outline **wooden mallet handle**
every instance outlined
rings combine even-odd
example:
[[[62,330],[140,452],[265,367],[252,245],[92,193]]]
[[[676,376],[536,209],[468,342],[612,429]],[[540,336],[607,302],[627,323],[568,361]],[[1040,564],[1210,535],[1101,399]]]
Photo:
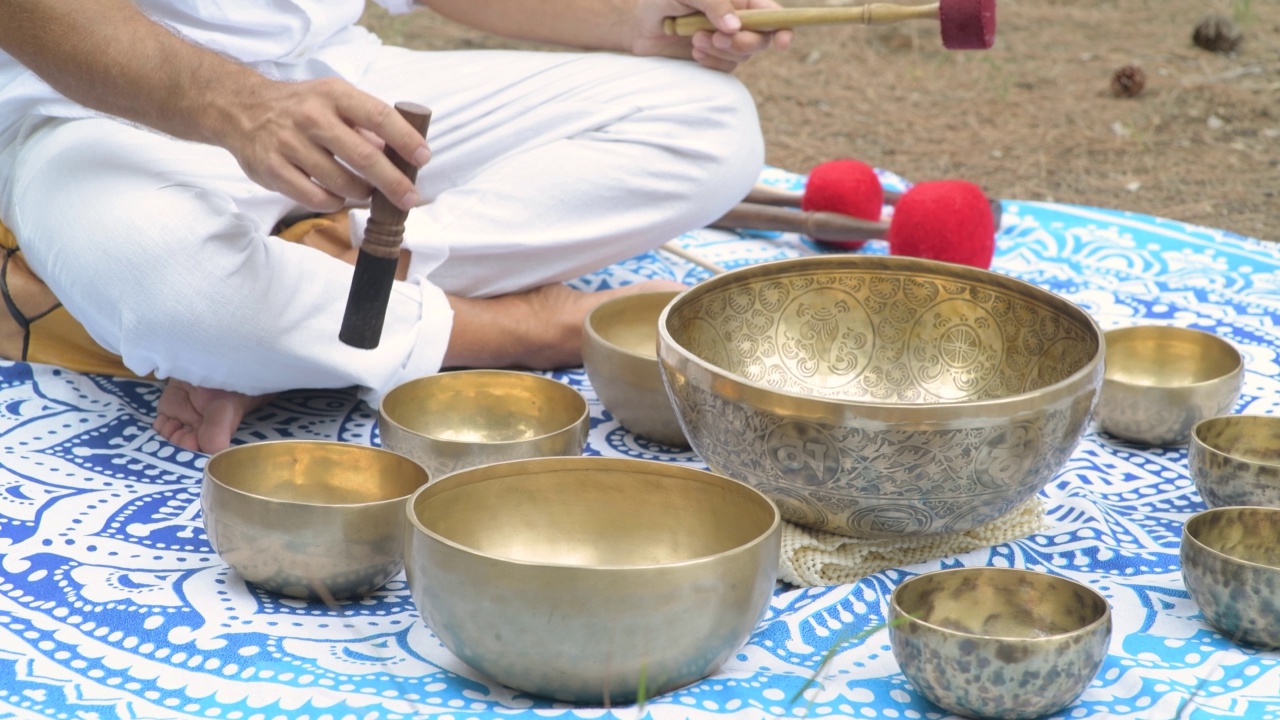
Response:
[[[728,229],[750,229],[800,233],[815,238],[831,241],[848,241],[882,239],[887,235],[889,223],[866,220],[838,213],[818,211],[805,212],[774,206],[744,202],[737,205],[719,219],[711,223],[712,227]]]
[[[375,188],[372,197],[370,215],[357,259],[339,337],[344,344],[363,349],[376,348],[379,344],[392,286],[394,281],[408,212],[399,208]],[[396,104],[396,109],[424,138],[430,122],[431,110],[415,103],[401,102]],[[394,165],[412,181],[416,181],[417,168],[388,145],[385,152]]]
[[[940,3],[918,6],[910,6],[881,3],[859,6],[740,10],[735,13],[741,20],[743,29],[755,31],[772,31],[808,25],[845,24],[881,25],[919,19],[938,19]],[[665,18],[663,31],[668,35],[691,36],[700,31],[714,31],[715,27],[704,14],[696,13],[691,15]]]

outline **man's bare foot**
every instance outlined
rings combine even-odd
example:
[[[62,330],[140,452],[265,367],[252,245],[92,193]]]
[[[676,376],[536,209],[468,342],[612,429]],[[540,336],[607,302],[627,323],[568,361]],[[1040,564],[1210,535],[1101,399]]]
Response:
[[[592,292],[579,291],[560,283],[549,284],[526,292],[485,299],[449,297],[455,313],[453,327],[444,363],[446,367],[518,367],[542,370],[581,366],[583,329],[586,317],[599,304],[616,297],[645,292],[681,291],[689,287],[676,281],[653,280],[608,290]]]
[[[688,287],[675,281],[654,280],[604,291],[582,292],[556,282],[527,292],[488,299],[450,298],[455,310],[455,324],[445,365],[475,367],[523,367],[533,369],[550,369],[580,366],[583,326],[587,315],[599,304],[616,297],[644,292],[679,291]],[[168,441],[188,450],[212,454],[230,446],[230,440],[246,413],[269,402],[273,396],[256,396],[195,386],[179,380],[170,380],[162,392],[153,429]]]
[[[152,427],[157,433],[172,443],[188,450],[212,454],[230,446],[230,440],[246,413],[269,402],[273,395],[252,396],[234,392],[198,387],[179,380],[169,380],[157,404],[157,417]]]

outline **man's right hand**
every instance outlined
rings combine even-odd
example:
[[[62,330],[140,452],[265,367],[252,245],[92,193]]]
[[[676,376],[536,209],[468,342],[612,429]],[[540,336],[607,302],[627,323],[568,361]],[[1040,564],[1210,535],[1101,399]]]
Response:
[[[264,79],[219,111],[229,113],[215,141],[232,152],[249,177],[265,187],[283,193],[316,212],[334,212],[350,201],[368,200],[373,186],[406,211],[420,203],[413,183],[391,163],[383,151],[387,145],[418,167],[430,160],[430,150],[420,134],[389,105],[337,78],[294,83],[282,83]]]

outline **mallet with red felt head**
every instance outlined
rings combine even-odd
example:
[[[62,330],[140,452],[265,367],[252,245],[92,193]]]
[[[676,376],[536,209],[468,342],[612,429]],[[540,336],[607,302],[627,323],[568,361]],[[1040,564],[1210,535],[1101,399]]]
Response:
[[[994,253],[995,221],[988,198],[976,184],[960,180],[921,182],[901,195],[890,223],[870,220],[840,213],[817,211],[798,211],[782,207],[751,203],[741,203],[711,225],[718,228],[769,230],[800,233],[824,242],[838,244],[884,239],[888,241],[891,254],[932,259],[984,268],[989,268]]]
[[[757,31],[771,31],[794,28],[802,25],[845,24],[881,25],[920,19],[934,19],[939,21],[943,46],[948,49],[989,49],[994,43],[996,27],[995,0],[942,0],[934,4],[917,6],[876,3],[861,6],[740,10],[735,13],[741,20],[743,29]],[[667,35],[690,36],[700,31],[715,31],[715,27],[704,14],[695,14],[665,19],[664,30]]]
[[[370,215],[357,259],[339,336],[343,343],[361,349],[375,349],[379,343],[399,258],[407,212],[397,207],[379,191],[375,190],[371,202]],[[412,103],[402,102],[395,105],[398,112],[425,138],[431,115],[431,109]],[[416,180],[417,168],[387,145],[385,153],[395,166],[411,180]]]
[[[903,193],[884,190],[873,168],[869,165],[858,160],[846,158],[824,162],[814,166],[807,176],[803,191],[782,190],[764,185],[756,185],[744,200],[745,203],[795,208],[812,212],[836,213],[873,221],[880,220],[883,204],[897,205]],[[858,249],[864,241],[818,236],[814,240],[846,249]],[[999,227],[1003,207],[999,200],[989,199],[994,226]]]

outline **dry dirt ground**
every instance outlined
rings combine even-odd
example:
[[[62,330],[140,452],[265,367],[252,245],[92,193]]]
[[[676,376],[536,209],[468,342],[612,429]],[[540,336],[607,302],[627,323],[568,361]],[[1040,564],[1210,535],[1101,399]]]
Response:
[[[1276,0],[997,0],[998,29],[995,47],[987,51],[949,51],[942,48],[937,23],[920,21],[877,27],[850,25],[801,28],[790,51],[758,56],[737,71],[757,99],[768,145],[767,163],[801,173],[830,158],[853,157],[916,181],[949,178],[970,179],[998,198],[1050,201],[1131,210],[1280,242],[1280,3]],[[488,36],[450,22],[426,10],[392,18],[371,5],[364,22],[389,41],[419,48],[537,47]],[[1230,18],[1244,37],[1235,53],[1204,51],[1191,41],[1196,25],[1212,11]],[[1145,77],[1145,88],[1134,97],[1116,97],[1111,77],[1124,66],[1137,66]],[[853,4],[826,0],[782,0],[786,6]]]

